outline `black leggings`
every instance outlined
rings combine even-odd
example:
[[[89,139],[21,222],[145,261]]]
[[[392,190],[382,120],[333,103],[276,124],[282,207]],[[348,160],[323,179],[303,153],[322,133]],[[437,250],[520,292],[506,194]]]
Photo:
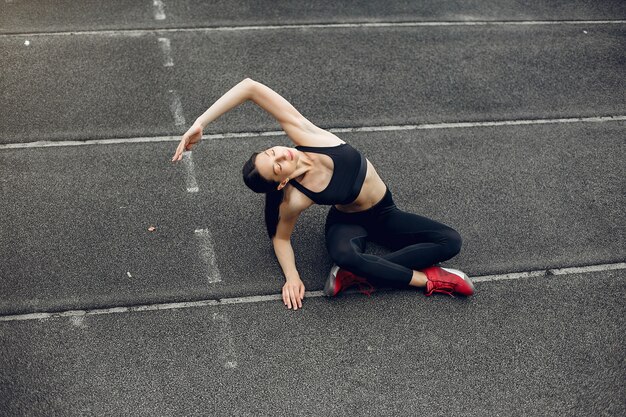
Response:
[[[418,270],[452,258],[459,253],[462,241],[458,232],[448,226],[422,216],[404,212],[398,209],[393,201],[391,193],[388,189],[383,199],[370,209],[355,213],[341,212],[333,206],[328,213],[325,229],[326,245],[331,258],[340,267],[369,280],[373,283],[384,286],[404,287],[408,285],[412,277],[413,270]],[[364,253],[367,239],[373,241],[395,251],[383,256],[377,256]]]

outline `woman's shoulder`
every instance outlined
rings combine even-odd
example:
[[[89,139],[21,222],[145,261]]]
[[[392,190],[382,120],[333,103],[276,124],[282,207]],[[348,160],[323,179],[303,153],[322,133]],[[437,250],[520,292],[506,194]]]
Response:
[[[281,214],[288,215],[298,215],[307,208],[314,204],[313,200],[294,187],[293,186],[289,187],[284,187],[284,196],[282,201],[280,207]]]
[[[340,145],[346,143],[333,133],[316,126],[310,122],[303,125],[302,131],[307,133],[300,135],[296,138],[288,134],[296,145],[301,146],[314,148],[317,147],[331,147]]]

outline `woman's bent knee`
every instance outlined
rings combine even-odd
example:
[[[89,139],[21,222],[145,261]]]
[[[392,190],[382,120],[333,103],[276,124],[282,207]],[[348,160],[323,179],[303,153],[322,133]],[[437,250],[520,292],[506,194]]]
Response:
[[[330,252],[330,255],[334,262],[340,267],[349,270],[353,269],[360,263],[360,259],[359,255],[356,251],[352,250],[340,250],[336,251]]]
[[[462,243],[462,239],[460,235],[457,231],[453,229],[449,229],[446,233],[446,239],[445,248],[447,256],[451,258],[457,255],[461,251]]]

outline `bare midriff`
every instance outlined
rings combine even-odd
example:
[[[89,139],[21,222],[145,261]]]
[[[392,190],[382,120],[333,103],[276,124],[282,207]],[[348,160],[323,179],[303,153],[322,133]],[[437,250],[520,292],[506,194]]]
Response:
[[[356,200],[349,204],[343,205],[334,205],[340,211],[348,213],[353,213],[366,210],[372,207],[382,200],[386,192],[387,188],[369,160],[367,160],[367,173],[360,192]]]

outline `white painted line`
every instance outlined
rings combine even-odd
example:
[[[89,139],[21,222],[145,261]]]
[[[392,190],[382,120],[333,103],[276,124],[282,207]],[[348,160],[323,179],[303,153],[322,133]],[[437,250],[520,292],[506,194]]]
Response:
[[[173,67],[173,61],[171,53],[171,43],[169,38],[158,38],[158,41],[164,57],[164,67]]]
[[[233,369],[237,367],[236,353],[229,321],[228,317],[222,313],[214,312],[213,315],[213,321],[219,325],[220,331],[220,336],[222,347],[218,352],[224,367],[228,369]]]
[[[221,282],[221,277],[217,265],[217,260],[214,249],[213,240],[208,230],[209,229],[196,229],[195,234],[199,242],[200,257],[206,265],[207,273],[207,279],[209,284]]]
[[[19,36],[53,36],[86,35],[121,36],[137,36],[167,33],[196,32],[262,31],[281,30],[308,29],[362,28],[415,27],[439,27],[462,26],[534,26],[557,25],[617,25],[626,23],[626,20],[538,20],[516,21],[492,21],[479,20],[475,21],[441,21],[419,22],[372,22],[350,23],[305,24],[271,25],[229,26],[213,27],[175,28],[145,29],[92,30],[88,31],[83,30],[59,32],[10,33],[0,35],[0,37]],[[165,12],[161,13],[162,19],[157,18],[157,7],[155,4],[155,20],[165,20]]]
[[[106,145],[130,143],[145,143],[168,142],[175,142],[180,141],[181,136],[160,136],[156,137],[119,138],[109,139],[99,139],[80,141],[75,140],[59,141],[41,141],[24,143],[6,144],[0,144],[0,149],[14,149],[35,148],[58,147],[74,146],[95,145]]]
[[[606,116],[602,117],[590,117],[570,118],[548,119],[512,120],[476,122],[464,122],[420,124],[414,125],[396,125],[380,126],[328,129],[333,133],[360,132],[391,131],[414,130],[449,129],[458,128],[491,127],[509,126],[530,125],[553,124],[582,123],[580,122],[593,123],[599,123],[613,121],[622,121],[626,120],[626,116]]]
[[[255,296],[239,297],[223,299],[220,300],[220,304],[236,304],[254,302],[262,302],[278,300],[282,300],[282,295],[278,294],[273,294],[271,295]],[[312,293],[306,292],[307,296]]]
[[[201,301],[190,302],[168,303],[157,304],[123,307],[117,307],[102,309],[80,310],[72,310],[60,312],[49,313],[45,312],[24,314],[20,315],[0,316],[0,321],[31,320],[44,320],[52,318],[60,318],[78,316],[83,316],[113,314],[135,312],[157,311],[164,310],[172,310],[198,307],[215,306],[220,304],[219,300],[203,300]]]
[[[75,310],[51,313],[35,313],[0,316],[0,322],[7,321],[42,320],[53,318],[79,316],[122,313],[169,310],[236,304],[242,304],[282,300],[282,294],[272,294],[274,295],[253,296],[185,302],[147,305],[127,307],[119,307],[104,309],[82,310]],[[476,283],[494,281],[555,276],[563,276],[572,274],[587,273],[626,269],[626,262],[606,264],[578,267],[530,271],[506,274],[471,277],[472,282]],[[305,298],[313,298],[324,297],[323,291],[305,291]],[[347,292],[353,294],[357,290]]]
[[[622,121],[626,121],[626,115],[614,115],[616,116],[586,117],[551,119],[513,120],[503,121],[468,122],[436,123],[430,123],[411,125],[372,126],[345,128],[325,128],[332,133],[346,133],[415,130],[450,129],[461,128],[490,127],[553,124],[582,123],[600,123]],[[122,144],[160,142],[180,142],[181,136],[158,136],[154,137],[121,138],[86,140],[82,141],[44,141],[8,144],[0,144],[0,149],[16,149],[73,146]],[[285,132],[281,131],[244,132],[203,135],[203,139],[213,140],[213,139],[285,136]]]
[[[182,155],[182,160],[184,165],[186,169],[186,187],[188,192],[193,193],[198,193],[199,189],[195,176],[194,166],[192,156],[192,151],[185,151]]]
[[[472,282],[481,282],[505,280],[536,277],[543,277],[553,275],[567,275],[585,273],[597,272],[626,269],[626,263],[616,263],[614,264],[607,264],[578,267],[563,268],[523,272],[517,273],[496,275],[480,276],[482,277],[471,278]]]
[[[153,6],[154,16],[155,20],[165,20],[166,16],[164,10],[164,4],[162,0],[153,0]]]
[[[616,263],[614,264],[596,265],[580,267],[573,267],[557,269],[551,269],[547,271],[547,275],[564,275],[585,273],[598,272],[610,270],[615,270],[626,269],[626,263]]]
[[[492,281],[507,280],[512,280],[526,278],[539,277],[546,276],[547,272],[548,271],[543,270],[539,271],[532,271],[515,273],[495,275],[491,275],[476,277],[475,278],[471,277],[470,278],[473,283],[482,282]]]
[[[186,123],[183,113],[182,105],[181,101],[180,96],[176,90],[167,90],[171,96],[172,101],[171,102],[170,108],[173,114],[176,127],[177,126],[184,126]]]

